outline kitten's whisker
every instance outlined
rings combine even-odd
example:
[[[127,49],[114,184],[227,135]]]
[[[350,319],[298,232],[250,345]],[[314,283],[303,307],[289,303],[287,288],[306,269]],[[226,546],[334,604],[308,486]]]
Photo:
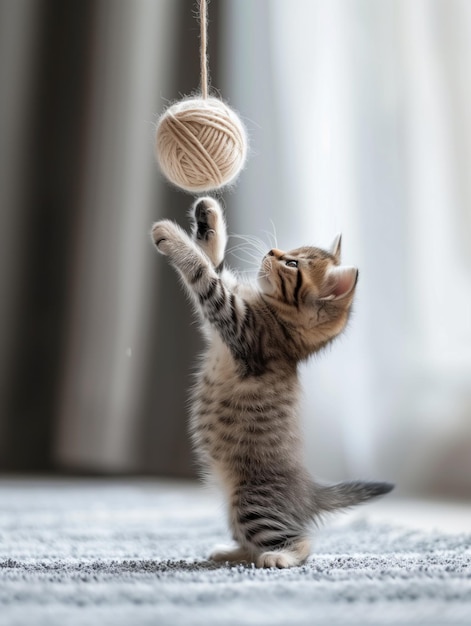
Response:
[[[264,256],[268,250],[272,247],[269,242],[268,244],[260,238],[256,237],[253,237],[252,242],[253,245],[262,252]]]
[[[261,259],[265,256],[265,252],[261,252],[255,244],[251,241],[247,241],[248,237],[243,237],[244,241],[226,250],[226,254],[232,254],[236,258],[241,261],[250,263],[254,262],[258,266],[260,265]],[[243,253],[244,257],[242,257],[236,254],[238,252]],[[255,254],[253,250],[253,249],[255,249]]]
[[[276,229],[274,221],[270,219],[270,222],[272,226],[273,230],[273,235],[275,243],[275,247],[277,248],[279,247],[278,245]]]
[[[260,263],[263,257],[261,257],[259,252],[251,250],[250,248],[245,246],[241,246],[241,247],[236,248],[233,250],[231,250],[231,253],[236,252],[242,252],[254,258],[255,259]]]
[[[257,269],[234,269],[236,270],[232,270],[239,275],[246,277],[249,276],[249,277],[253,277],[258,275],[258,273]]]
[[[245,244],[239,244],[241,245],[234,246],[228,249],[226,249],[226,254],[230,254],[234,252],[241,252],[239,251],[246,252],[254,256],[256,256],[259,261],[266,255],[257,250],[250,246]]]
[[[254,256],[249,254],[251,258],[244,257],[239,255],[234,252],[230,253],[237,259],[245,263],[251,263],[258,268],[259,264],[259,259]]]
[[[240,243],[225,250],[229,253],[235,250],[246,249],[248,249],[253,248],[252,244],[244,243]]]
[[[277,245],[275,236],[269,231],[265,230],[263,231],[269,238],[270,244],[270,248],[277,248]]]
[[[270,249],[270,246],[267,247],[265,242],[263,242],[260,238],[249,236],[244,236],[235,234],[230,237],[241,239],[245,242],[251,245],[259,251],[260,251],[262,255],[266,254],[267,249]]]
[[[252,254],[258,254],[258,251],[253,249],[254,248],[246,244],[239,244],[239,245],[226,249],[226,253],[239,252],[244,252],[246,251],[251,253]]]

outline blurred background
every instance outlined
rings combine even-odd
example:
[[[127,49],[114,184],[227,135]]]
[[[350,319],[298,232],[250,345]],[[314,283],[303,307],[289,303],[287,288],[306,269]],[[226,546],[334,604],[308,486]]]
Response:
[[[270,248],[270,232],[275,232],[281,249],[306,244],[327,246],[337,231],[343,232],[343,261],[361,268],[355,310],[348,330],[329,350],[302,368],[304,391],[302,415],[310,471],[327,480],[358,477],[394,480],[402,494],[471,498],[471,3],[464,0],[214,0],[209,5],[210,66],[213,89],[239,111],[250,133],[251,155],[237,185],[223,196],[231,232],[259,236]],[[193,199],[167,185],[154,165],[153,134],[158,115],[168,103],[199,88],[199,28],[191,0],[0,0],[0,472],[191,476],[196,475],[186,431],[187,391],[201,343],[191,310],[170,267],[153,251],[148,234],[154,220],[171,216],[187,227],[186,211]],[[250,259],[230,258],[231,265],[246,270],[254,269]]]

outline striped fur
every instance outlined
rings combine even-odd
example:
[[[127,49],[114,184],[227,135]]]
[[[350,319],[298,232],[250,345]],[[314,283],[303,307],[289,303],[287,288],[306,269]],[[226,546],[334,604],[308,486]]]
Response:
[[[340,266],[340,238],[329,252],[313,247],[304,247],[285,253],[274,248],[262,260],[258,285],[242,284],[223,264],[227,236],[223,214],[217,202],[208,197],[197,201],[191,212],[192,232],[191,237],[172,221],[164,220],[153,225],[152,238],[159,252],[167,256],[180,275],[201,318],[207,347],[192,395],[191,434],[202,465],[210,475],[219,479],[227,496],[230,524],[237,547],[217,549],[212,556],[215,560],[250,561],[262,567],[288,567],[302,563],[309,554],[309,527],[325,512],[356,504],[390,491],[393,487],[386,483],[345,483],[325,487],[315,483],[304,469],[298,419],[298,364],[325,346],[344,329],[349,315],[357,279],[357,269]]]

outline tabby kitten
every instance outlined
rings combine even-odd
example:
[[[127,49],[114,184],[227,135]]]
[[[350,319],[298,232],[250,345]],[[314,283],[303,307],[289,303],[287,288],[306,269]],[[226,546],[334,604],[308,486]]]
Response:
[[[303,247],[287,252],[272,248],[263,258],[256,285],[242,283],[223,264],[227,235],[222,210],[214,198],[206,197],[196,201],[192,210],[192,238],[173,222],[165,219],[153,224],[152,237],[159,252],[167,256],[180,275],[202,318],[207,348],[192,396],[191,432],[200,459],[208,472],[219,479],[228,498],[230,524],[237,547],[216,549],[209,558],[218,561],[249,561],[260,567],[287,567],[303,564],[310,552],[309,527],[325,512],[360,503],[391,491],[392,484],[371,482],[349,482],[326,486],[314,482],[303,466],[298,416],[299,385],[298,364],[325,346],[344,329],[349,315],[358,276],[357,269],[340,265],[340,236],[328,252],[314,247]]]

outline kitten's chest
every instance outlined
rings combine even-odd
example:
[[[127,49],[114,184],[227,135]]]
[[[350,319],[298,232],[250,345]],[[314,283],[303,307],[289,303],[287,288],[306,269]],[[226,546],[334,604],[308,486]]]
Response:
[[[241,402],[249,408],[253,403],[253,399],[261,395],[260,381],[243,380],[240,376],[239,369],[230,352],[222,342],[216,342],[210,348],[203,360],[202,366],[197,376],[197,381],[193,392],[192,413],[199,422],[214,426],[210,430],[216,429],[218,423],[222,424],[238,417],[238,422],[243,421],[244,411]]]
[[[230,355],[218,346],[212,346],[203,363],[193,392],[191,429],[195,445],[203,459],[214,467],[233,467],[240,462],[245,463],[278,454],[280,450],[297,438],[296,414],[298,394],[298,386],[296,378],[281,371],[268,374],[264,376],[242,378]]]

